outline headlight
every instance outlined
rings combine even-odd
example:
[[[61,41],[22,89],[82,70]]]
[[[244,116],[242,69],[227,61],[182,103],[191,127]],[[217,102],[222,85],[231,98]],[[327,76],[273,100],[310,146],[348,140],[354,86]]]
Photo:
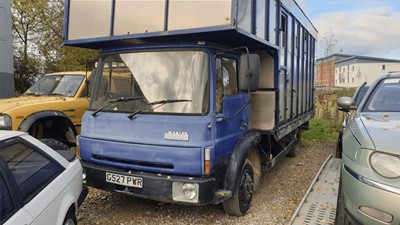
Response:
[[[199,185],[198,183],[180,182],[173,182],[172,187],[172,196],[174,201],[185,202],[194,203],[198,203],[199,201]]]
[[[11,130],[12,128],[12,124],[10,116],[9,116],[5,114],[0,114],[0,130]]]
[[[373,169],[379,174],[384,177],[389,178],[396,178],[400,177],[400,157],[382,153],[373,153],[370,158],[370,163]]]
[[[182,192],[184,197],[189,200],[193,200],[196,197],[197,193],[197,189],[195,185],[191,183],[184,183],[182,187]]]
[[[83,184],[86,184],[86,176],[87,178],[86,173],[86,171],[83,167],[82,172],[82,178]]]

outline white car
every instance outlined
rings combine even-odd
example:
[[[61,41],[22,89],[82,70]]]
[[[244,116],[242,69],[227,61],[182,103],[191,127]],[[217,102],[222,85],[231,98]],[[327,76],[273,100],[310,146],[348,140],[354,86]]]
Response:
[[[9,131],[0,131],[0,224],[9,225],[72,225],[77,224],[76,211],[85,198],[88,192],[87,187],[82,184],[82,167],[74,152],[70,150],[59,150],[55,151],[36,139],[23,132]]]

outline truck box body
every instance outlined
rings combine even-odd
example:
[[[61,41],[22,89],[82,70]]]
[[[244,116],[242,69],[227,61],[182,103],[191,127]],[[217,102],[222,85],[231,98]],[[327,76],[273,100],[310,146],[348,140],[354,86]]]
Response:
[[[305,126],[314,113],[314,66],[316,30],[294,0],[243,1],[239,0],[198,1],[166,0],[145,1],[131,0],[66,0],[66,7],[64,36],[66,45],[96,49],[101,49],[101,57],[94,80],[89,111],[84,115],[80,140],[82,164],[86,169],[88,185],[96,187],[163,201],[203,204],[224,202],[224,208],[229,214],[239,215],[246,212],[248,205],[241,205],[239,212],[232,208],[232,200],[240,196],[249,201],[252,195],[239,194],[237,182],[246,186],[248,193],[252,193],[253,178],[255,183],[261,167],[268,169],[298,144],[301,126]],[[120,174],[122,179],[135,180],[128,185],[115,180]],[[188,189],[197,191],[193,197],[189,193]]]

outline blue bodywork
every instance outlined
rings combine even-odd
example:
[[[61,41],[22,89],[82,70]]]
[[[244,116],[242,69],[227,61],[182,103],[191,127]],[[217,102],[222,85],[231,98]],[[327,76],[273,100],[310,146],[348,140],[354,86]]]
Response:
[[[248,129],[247,123],[251,122],[249,105],[236,116],[231,118],[248,100],[248,92],[240,92],[236,95],[225,96],[222,108],[222,113],[215,114],[215,69],[215,63],[212,55],[216,53],[214,48],[205,49],[209,52],[211,68],[209,72],[210,76],[210,109],[206,115],[145,114],[147,113],[138,114],[132,119],[128,118],[129,113],[118,113],[106,111],[99,112],[96,117],[92,116],[93,111],[87,111],[84,115],[80,137],[81,159],[89,162],[133,170],[167,174],[192,175],[204,175],[204,148],[211,148],[211,169],[227,166],[230,154],[236,142]],[[186,141],[174,140],[166,140],[164,136],[168,131],[187,132],[190,138]],[[184,46],[189,49],[197,48],[200,46]],[[163,47],[169,49],[175,49],[175,45]],[[154,47],[147,46],[147,50]],[[116,49],[104,51],[111,52]],[[160,49],[160,45],[155,48]]]

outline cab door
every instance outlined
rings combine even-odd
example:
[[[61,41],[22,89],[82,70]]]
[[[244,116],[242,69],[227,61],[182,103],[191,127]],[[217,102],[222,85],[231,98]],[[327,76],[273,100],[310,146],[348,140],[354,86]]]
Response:
[[[244,93],[240,93],[238,87],[238,63],[236,59],[232,57],[217,57],[215,63],[215,78],[216,82],[215,103],[215,108],[216,112],[215,116],[217,133],[216,131],[216,158],[223,156],[232,150],[237,140],[247,129],[248,122],[246,116],[246,110],[242,110],[246,102],[246,96]]]

